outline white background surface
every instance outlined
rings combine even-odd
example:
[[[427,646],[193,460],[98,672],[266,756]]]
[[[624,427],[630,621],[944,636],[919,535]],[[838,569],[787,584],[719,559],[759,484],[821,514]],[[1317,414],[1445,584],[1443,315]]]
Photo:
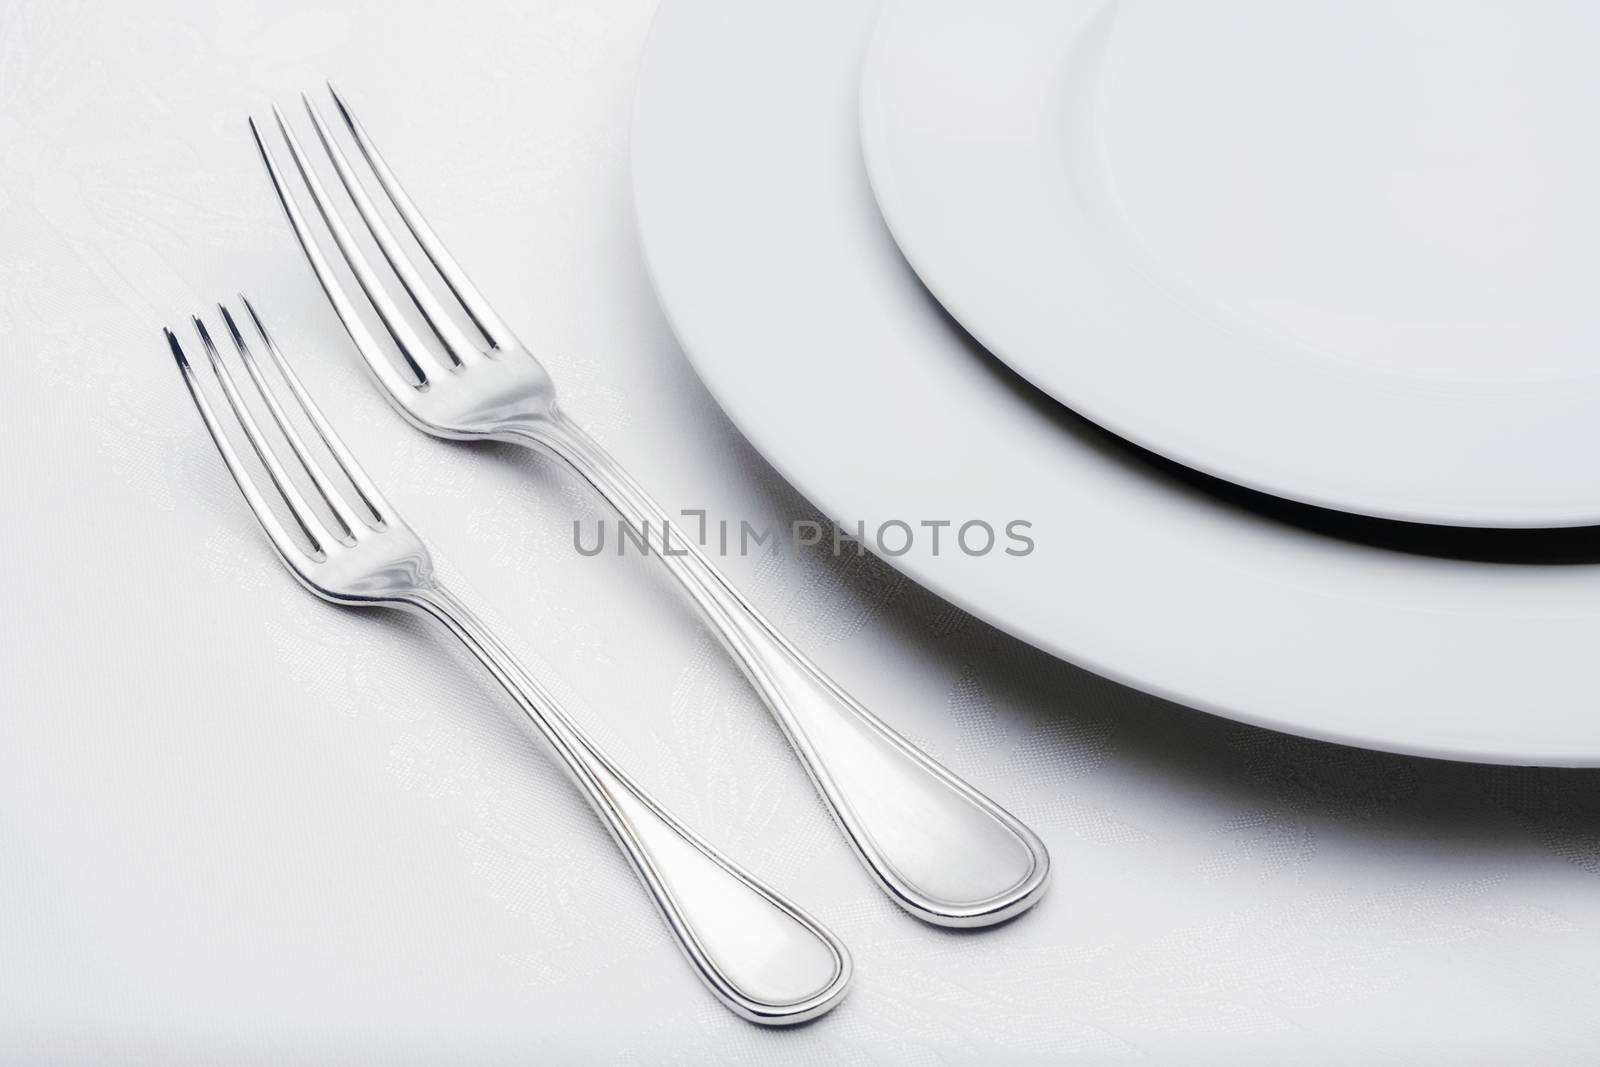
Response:
[[[847,852],[757,702],[667,582],[647,561],[577,558],[569,524],[593,503],[533,456],[438,443],[404,427],[369,386],[291,239],[250,146],[243,119],[333,76],[474,278],[556,375],[569,407],[668,504],[759,522],[814,517],[725,422],[676,350],[642,274],[628,207],[627,120],[634,67],[654,4],[640,0],[449,5],[0,3],[0,567],[0,1062],[8,1064],[729,1062],[1439,1062],[1585,1062],[1600,1038],[1592,1003],[1600,957],[1600,790],[1592,773],[1474,769],[1289,739],[1174,708],[1080,673],[972,622],[869,559],[729,559],[725,566],[757,603],[862,700],[1036,826],[1054,851],[1057,884],[1036,912],[1003,929],[965,936],[922,927],[881,898]],[[828,1019],[793,1033],[763,1033],[727,1015],[695,982],[604,833],[474,666],[417,624],[330,608],[305,594],[277,564],[205,438],[159,340],[159,327],[247,289],[352,447],[457,578],[590,727],[674,810],[841,933],[858,957],[855,993]]]

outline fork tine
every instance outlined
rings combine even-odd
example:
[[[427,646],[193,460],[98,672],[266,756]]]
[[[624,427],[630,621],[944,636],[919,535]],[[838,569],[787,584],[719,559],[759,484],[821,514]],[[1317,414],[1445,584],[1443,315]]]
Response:
[[[277,162],[253,118],[248,121],[251,133],[278,197],[293,230],[318,280],[364,361],[386,391],[396,397],[405,396],[403,390],[418,388],[418,381],[407,380],[387,357],[384,348],[355,309],[355,305],[346,287],[336,274],[317,241]],[[425,384],[428,377],[406,351],[402,355],[418,380]]]
[[[365,505],[380,525],[387,525],[395,515],[389,504],[344,444],[310,396],[267,331],[252,303],[241,293],[239,297],[277,370],[336,463],[362,499]]]
[[[363,183],[356,175],[343,149],[339,146],[310,97],[302,93],[302,101],[323,147],[330,158],[341,183],[352,200],[385,259],[440,340],[458,362],[465,363],[481,354],[481,343],[467,335],[445,309],[432,288],[420,275],[410,256],[400,245],[390,227],[377,210]]]
[[[391,201],[434,267],[478,328],[497,350],[516,343],[514,336],[456,262],[406,193],[337,89],[329,82],[327,87],[343,120]]]
[[[304,184],[325,224],[361,288],[401,352],[423,380],[446,373],[447,368],[437,360],[421,337],[406,318],[376,273],[370,261],[358,245],[343,218],[314,169],[306,153],[280,110],[275,105],[272,110],[278,128]]]
[[[275,391],[264,377],[251,349],[241,334],[229,310],[223,304],[217,304],[218,309],[242,362],[266,405],[271,416],[319,494],[342,526],[342,531],[333,531],[344,540],[353,540],[364,522],[325,474],[318,463],[308,462],[310,454],[303,439],[281,406]]]
[[[165,334],[191,396],[230,473],[277,550],[287,559],[303,557],[307,554],[288,533],[247,470],[199,385],[193,370],[172,330],[164,330]],[[241,404],[202,322],[194,317],[193,323],[222,386],[229,405],[244,428],[252,446],[315,556],[322,557],[326,554],[310,523],[311,513],[297,493],[290,497],[293,487],[268,449],[264,448],[259,432]]]

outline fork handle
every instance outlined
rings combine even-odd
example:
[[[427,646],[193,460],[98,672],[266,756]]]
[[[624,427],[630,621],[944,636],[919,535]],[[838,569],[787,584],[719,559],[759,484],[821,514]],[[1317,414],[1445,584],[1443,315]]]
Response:
[[[700,977],[727,1006],[750,1022],[779,1026],[800,1023],[828,1011],[842,997],[852,969],[848,951],[824,926],[753,878],[678,821],[619,769],[579,728],[462,601],[436,581],[412,594],[404,603],[447,627],[499,681],[548,743],[623,850]]]
[[[769,623],[689,540],[665,553],[650,531],[664,531],[668,520],[659,506],[603,448],[556,408],[550,414],[518,428],[511,437],[564,460],[614,507],[687,591],[773,713],[861,860],[895,902],[923,920],[951,927],[984,927],[1018,915],[1040,899],[1048,878],[1048,853],[1039,838],[1016,818],[948,770],[864,708]]]

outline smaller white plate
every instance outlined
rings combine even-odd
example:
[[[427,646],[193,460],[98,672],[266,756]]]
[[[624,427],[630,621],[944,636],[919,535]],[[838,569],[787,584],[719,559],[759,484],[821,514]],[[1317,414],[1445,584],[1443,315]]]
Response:
[[[1600,5],[1584,0],[1056,0],[913,0],[886,8],[863,74],[862,136],[874,193],[900,247],[937,299],[985,346],[1044,391],[1112,431],[1191,467],[1292,500],[1387,518],[1468,526],[1549,527],[1600,523],[1600,122]]]

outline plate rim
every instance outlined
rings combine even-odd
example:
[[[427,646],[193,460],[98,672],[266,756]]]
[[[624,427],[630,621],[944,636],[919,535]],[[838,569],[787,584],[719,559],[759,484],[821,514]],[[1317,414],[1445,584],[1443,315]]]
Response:
[[[1027,624],[1014,612],[1006,612],[912,554],[886,561],[947,601],[1028,644],[1139,691],[1240,722],[1307,737],[1383,751],[1486,763],[1577,767],[1600,765],[1600,734],[1585,737],[1581,743],[1496,739],[1486,741],[1469,731],[1436,730],[1423,739],[1297,719],[1228,703],[1166,680]],[[797,446],[777,440],[722,374],[695,322],[676,304],[671,270],[665,269],[644,191],[647,178],[641,165],[643,99],[657,88],[654,82],[662,51],[663,28],[691,8],[738,8],[738,0],[668,0],[657,12],[649,34],[635,90],[631,132],[630,190],[644,265],[669,327],[708,391],[738,429],[774,468],[808,499],[835,520],[852,513],[843,490],[826,488],[805,463],[790,462]],[[1312,533],[1292,531],[1285,537],[1273,532],[1272,538],[1296,550],[1323,539]],[[1425,560],[1411,569],[1455,569],[1456,561]],[[1392,563],[1387,552],[1340,545],[1339,554],[1376,553]],[[1268,520],[1254,519],[1239,526],[1252,534],[1261,533]],[[1587,568],[1590,583],[1600,588],[1599,568]],[[1600,612],[1584,600],[1581,614]],[[830,0],[843,10],[855,0]],[[814,14],[822,4],[807,9]]]

